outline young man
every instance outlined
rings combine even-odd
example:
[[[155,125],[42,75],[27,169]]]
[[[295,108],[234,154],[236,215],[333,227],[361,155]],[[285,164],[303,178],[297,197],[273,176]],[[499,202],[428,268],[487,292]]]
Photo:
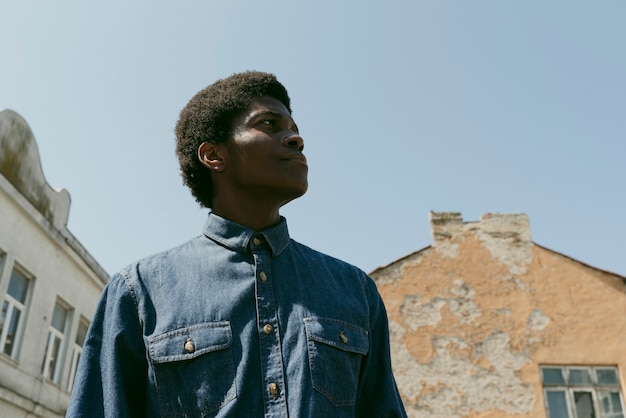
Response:
[[[219,81],[198,93],[182,111],[176,130],[178,155],[184,182],[199,202],[211,210],[202,235],[176,248],[134,263],[113,276],[105,289],[96,312],[83,351],[67,417],[316,417],[406,417],[391,370],[387,316],[373,281],[359,269],[291,240],[279,207],[307,192],[307,164],[303,152],[304,142],[291,115],[290,100],[285,88],[270,73],[244,72]]]

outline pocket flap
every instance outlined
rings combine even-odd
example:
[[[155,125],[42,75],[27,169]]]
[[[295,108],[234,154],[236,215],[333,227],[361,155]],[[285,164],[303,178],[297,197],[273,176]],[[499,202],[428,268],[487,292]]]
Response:
[[[304,318],[307,340],[320,342],[343,350],[357,353],[365,355],[369,349],[368,332],[361,328],[344,321],[327,318]]]
[[[174,330],[151,337],[148,341],[151,360],[156,363],[185,360],[194,358],[209,352],[220,350],[232,346],[232,330],[228,321],[221,322],[208,322]]]

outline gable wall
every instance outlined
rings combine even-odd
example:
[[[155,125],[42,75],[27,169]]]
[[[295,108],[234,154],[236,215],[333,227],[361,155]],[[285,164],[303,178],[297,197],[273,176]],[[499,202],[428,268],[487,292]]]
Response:
[[[479,223],[461,223],[460,216],[442,229],[433,221],[433,246],[372,273],[388,310],[391,333],[394,371],[410,417],[546,417],[539,366],[545,364],[572,365],[620,365],[622,387],[626,379],[626,348],[623,337],[626,333],[626,295],[623,278],[587,266],[532,243],[527,217],[519,215],[485,215]]]

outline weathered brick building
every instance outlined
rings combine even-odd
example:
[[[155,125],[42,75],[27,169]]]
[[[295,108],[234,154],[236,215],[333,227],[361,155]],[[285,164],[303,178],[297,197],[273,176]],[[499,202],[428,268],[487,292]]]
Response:
[[[624,417],[624,385],[626,378],[626,278],[585,264],[532,242],[528,218],[523,214],[485,214],[476,222],[464,222],[459,213],[431,213],[432,245],[376,270],[372,274],[385,301],[389,314],[395,374],[410,417],[482,417],[615,417]]]

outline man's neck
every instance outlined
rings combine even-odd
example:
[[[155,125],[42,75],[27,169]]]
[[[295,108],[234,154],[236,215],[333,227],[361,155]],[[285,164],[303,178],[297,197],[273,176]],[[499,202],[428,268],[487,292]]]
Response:
[[[262,231],[278,223],[280,220],[279,210],[280,206],[275,204],[273,205],[264,204],[258,201],[252,202],[240,202],[224,201],[217,199],[214,203],[211,209],[213,213],[221,217],[232,221],[256,231]]]

